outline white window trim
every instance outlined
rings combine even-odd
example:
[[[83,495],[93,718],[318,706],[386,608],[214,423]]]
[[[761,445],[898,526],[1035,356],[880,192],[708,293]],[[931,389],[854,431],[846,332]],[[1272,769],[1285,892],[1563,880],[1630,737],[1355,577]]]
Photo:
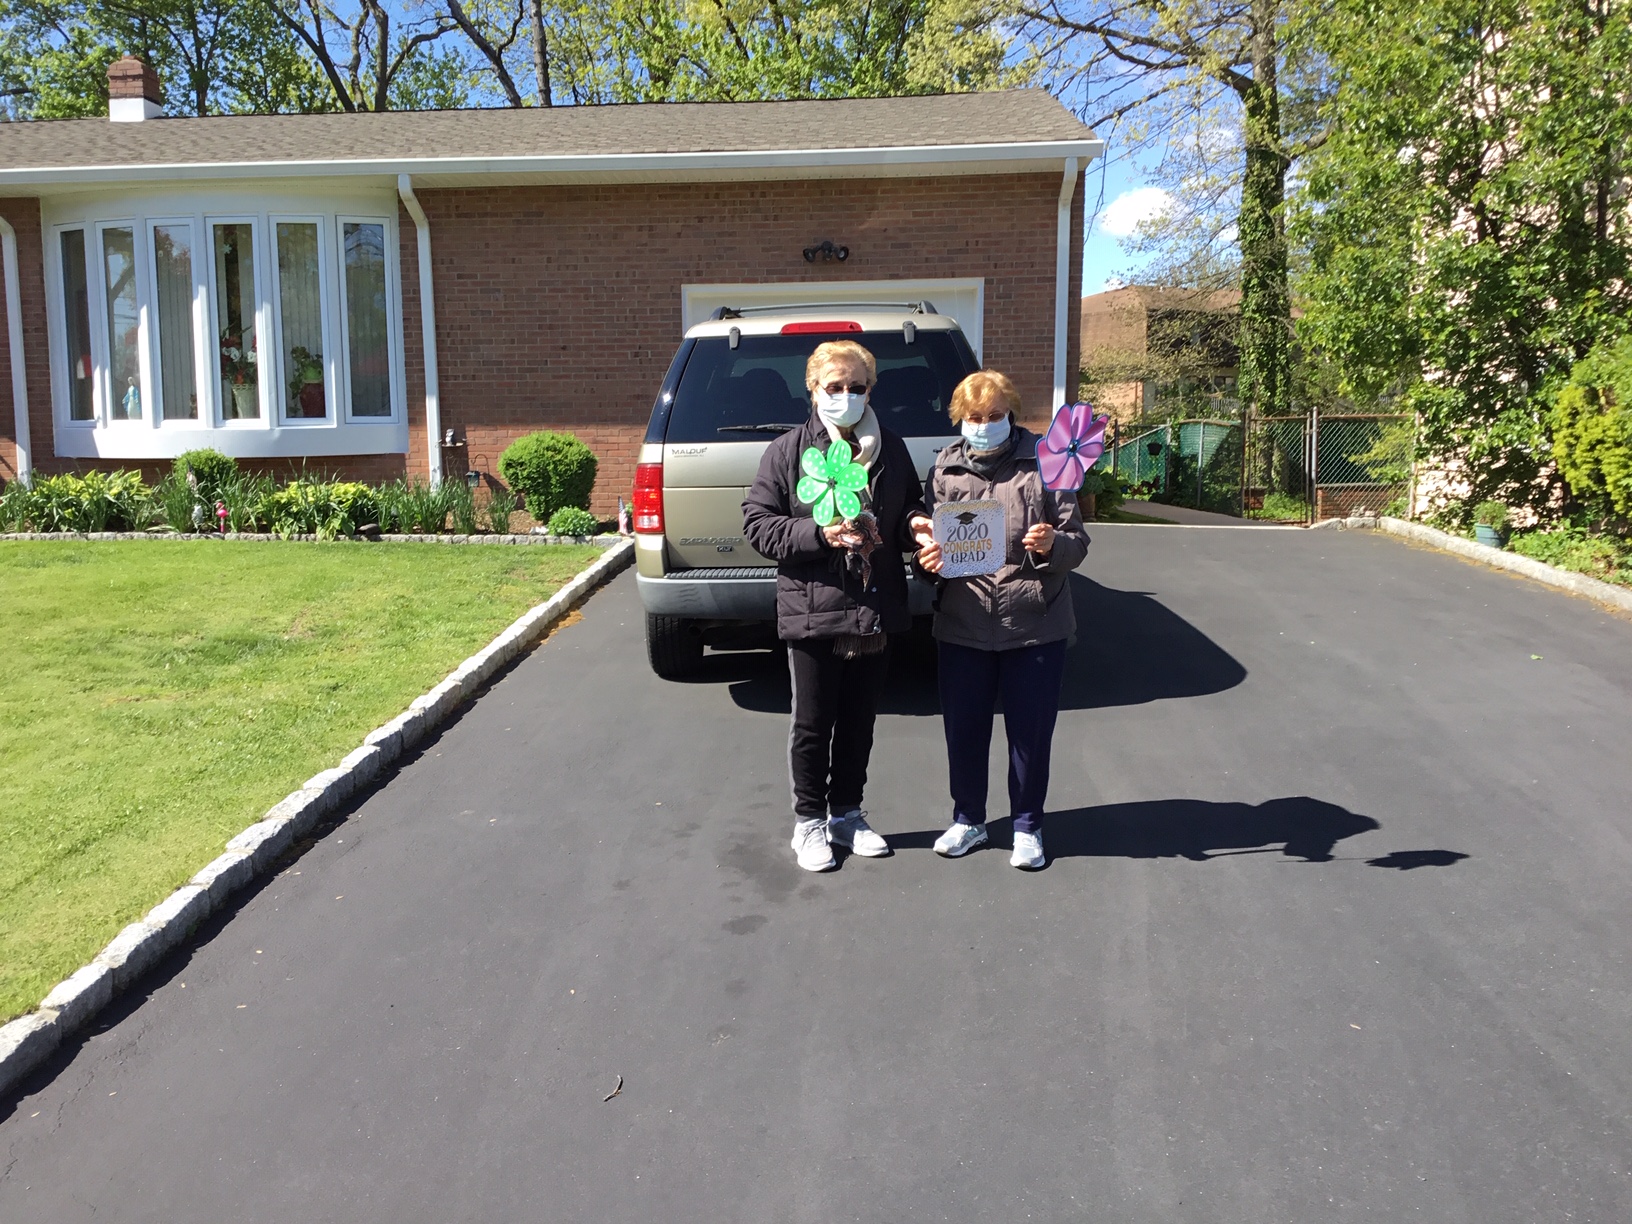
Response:
[[[86,271],[88,315],[94,310],[93,272],[96,268],[90,239],[94,228],[90,222],[70,222],[50,226],[45,263],[45,278],[48,351],[51,374],[53,424],[56,429],[92,432],[103,424],[101,413],[95,318],[87,318],[87,340],[91,347],[91,417],[78,421],[71,417],[73,373],[68,352],[66,287],[62,262],[62,237],[69,232],[79,232]]]
[[[267,382],[264,360],[267,349],[262,287],[268,283],[265,266],[265,244],[259,219],[253,215],[211,212],[204,215],[205,250],[208,264],[208,333],[212,358],[208,368],[210,373],[209,398],[214,408],[209,427],[228,431],[265,430],[269,428]],[[215,229],[217,225],[247,225],[251,231],[252,254],[251,264],[255,278],[252,297],[254,304],[257,362],[257,394],[258,416],[250,419],[229,419],[225,417],[226,403],[221,397],[221,383],[218,328],[217,324],[220,287],[216,282]]]
[[[94,225],[96,240],[94,246],[97,312],[92,329],[92,352],[98,366],[97,389],[103,402],[98,424],[108,430],[129,431],[153,426],[151,386],[153,375],[148,353],[150,307],[147,301],[144,270],[146,262],[139,237],[145,229],[140,218],[98,220]],[[132,281],[136,294],[138,386],[143,415],[135,419],[113,416],[115,403],[122,404],[122,394],[113,387],[113,373],[111,361],[110,305],[104,234],[111,229],[129,229],[132,234],[133,271]]]
[[[394,195],[354,189],[319,194],[272,183],[219,190],[177,184],[174,190],[124,190],[44,202],[41,231],[55,456],[63,459],[163,461],[191,448],[210,447],[242,459],[317,459],[355,455],[405,455],[409,446],[399,238]],[[326,417],[309,421],[283,416],[284,359],[280,351],[274,227],[280,218],[318,226]],[[391,416],[354,418],[349,412],[349,386],[344,378],[345,345],[340,225],[347,221],[384,226],[386,248],[387,344]],[[203,351],[197,365],[200,411],[198,419],[162,420],[152,242],[155,224],[190,224],[196,245],[195,288],[198,294],[195,336]],[[259,419],[224,421],[217,346],[213,225],[220,223],[247,224],[254,236],[256,289],[255,334],[261,369]],[[131,228],[135,242],[139,385],[144,399],[141,420],[113,421],[103,236],[109,228]],[[91,420],[69,419],[73,386],[68,369],[66,299],[61,253],[62,233],[78,231],[85,248],[92,366]]]
[[[273,364],[277,374],[278,427],[305,430],[332,428],[338,423],[337,405],[341,388],[338,384],[333,311],[331,307],[331,267],[330,246],[332,239],[327,218],[319,214],[294,214],[274,213],[268,215],[270,273],[272,280],[267,302],[272,315],[271,329],[276,345]],[[288,416],[284,392],[291,373],[285,368],[286,345],[283,338],[282,299],[277,232],[280,224],[301,224],[314,226],[317,232],[318,283],[320,330],[323,353],[325,415],[321,418],[297,418]],[[375,423],[383,418],[367,418],[368,423]]]
[[[395,231],[395,219],[384,216],[340,213],[335,216],[334,237],[336,243],[335,284],[339,297],[337,328],[340,334],[342,363],[338,372],[344,390],[345,424],[397,424],[406,419],[403,409],[405,392],[401,383],[400,292],[396,283],[400,270],[399,248]],[[351,359],[344,242],[346,224],[368,224],[381,226],[386,272],[386,300],[385,304],[389,394],[391,410],[389,416],[358,416],[353,413],[350,396],[350,365]]]
[[[209,405],[200,383],[201,371],[217,369],[216,354],[207,344],[208,326],[208,278],[201,276],[197,218],[186,213],[167,216],[149,216],[144,219],[146,230],[147,276],[144,288],[151,304],[150,352],[149,359],[154,372],[152,387],[153,410],[156,427],[162,429],[198,429],[208,420]],[[197,416],[192,418],[165,419],[163,402],[161,333],[156,253],[156,231],[159,227],[186,228],[191,238],[190,273],[193,287],[190,302]]]

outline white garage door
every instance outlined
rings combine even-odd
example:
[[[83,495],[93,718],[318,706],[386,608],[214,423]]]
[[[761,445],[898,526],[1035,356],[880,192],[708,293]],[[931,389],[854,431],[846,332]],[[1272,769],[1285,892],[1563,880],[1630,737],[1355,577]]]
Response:
[[[706,320],[720,306],[736,307],[838,303],[902,303],[928,301],[942,314],[956,319],[979,360],[983,358],[984,278],[947,278],[939,279],[872,281],[791,282],[752,284],[688,284],[682,286],[682,329]]]

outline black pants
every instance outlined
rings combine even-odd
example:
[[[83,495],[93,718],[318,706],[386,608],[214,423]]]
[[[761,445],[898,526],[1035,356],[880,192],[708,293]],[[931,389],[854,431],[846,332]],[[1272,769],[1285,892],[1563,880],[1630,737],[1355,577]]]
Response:
[[[824,818],[830,814],[842,814],[861,806],[873,740],[877,702],[887,670],[886,652],[845,660],[835,655],[830,638],[787,642],[792,692],[792,720],[789,744],[789,763],[794,812],[799,819]]]
[[[948,755],[950,789],[957,823],[982,824],[987,820],[988,760],[996,701],[1001,694],[1009,753],[1008,790],[1015,831],[1040,833],[1049,781],[1051,748],[1064,673],[1067,644],[1063,641],[1002,651],[987,651],[938,642],[939,690]]]

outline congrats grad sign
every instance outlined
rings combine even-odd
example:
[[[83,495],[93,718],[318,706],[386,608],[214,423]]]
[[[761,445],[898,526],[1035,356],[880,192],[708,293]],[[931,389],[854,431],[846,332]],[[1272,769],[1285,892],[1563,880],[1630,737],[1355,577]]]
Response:
[[[942,550],[941,576],[948,578],[967,577],[996,574],[1004,564],[1007,538],[1004,507],[995,500],[941,503],[936,507],[933,517],[933,533]]]

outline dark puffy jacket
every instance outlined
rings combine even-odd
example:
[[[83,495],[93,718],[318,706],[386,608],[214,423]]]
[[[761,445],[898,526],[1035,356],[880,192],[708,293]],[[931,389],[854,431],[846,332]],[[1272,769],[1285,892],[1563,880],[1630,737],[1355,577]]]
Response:
[[[1075,619],[1068,574],[1083,562],[1089,544],[1075,496],[1046,490],[1036,467],[1036,436],[1016,425],[1013,449],[987,479],[967,465],[965,443],[961,440],[941,450],[931,467],[925,501],[929,509],[942,502],[996,500],[1004,506],[1008,539],[1005,564],[995,575],[940,580],[933,634],[939,640],[978,649],[1001,650],[1067,639],[1075,632]],[[1028,529],[1041,521],[1056,527],[1054,542],[1046,561],[1024,550],[1020,541]]]
[[[812,507],[800,504],[795,495],[802,453],[811,446],[826,452],[832,440],[815,414],[801,428],[781,435],[768,447],[743,506],[745,539],[757,552],[777,563],[777,626],[783,640],[830,638],[842,635],[905,632],[910,626],[905,569],[898,554],[914,547],[908,524],[912,516],[923,512],[922,487],[907,448],[899,436],[881,425],[880,453],[871,470],[868,507],[876,517],[885,545],[874,553],[870,581],[864,585],[859,574],[845,562],[846,550],[830,548],[812,516]]]

